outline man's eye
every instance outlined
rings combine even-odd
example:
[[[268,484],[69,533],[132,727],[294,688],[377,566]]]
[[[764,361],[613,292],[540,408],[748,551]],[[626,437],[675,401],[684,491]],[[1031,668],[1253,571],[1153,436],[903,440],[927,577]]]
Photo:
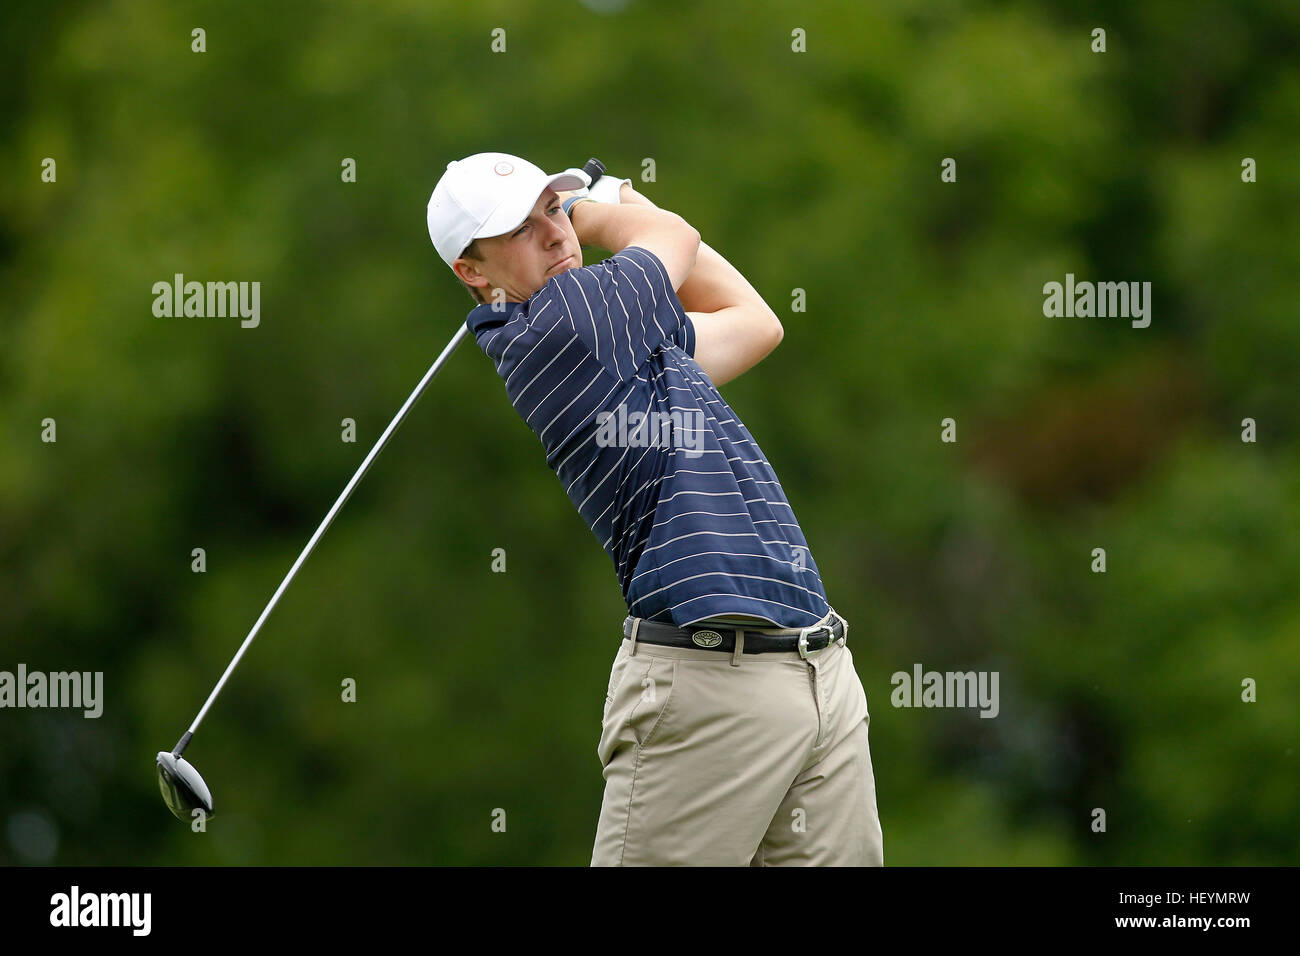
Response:
[[[522,234],[529,224],[525,223],[525,225],[520,227],[521,228],[512,235],[517,236]],[[557,205],[552,206],[549,212],[554,213],[556,210],[561,208],[560,204],[555,204]]]

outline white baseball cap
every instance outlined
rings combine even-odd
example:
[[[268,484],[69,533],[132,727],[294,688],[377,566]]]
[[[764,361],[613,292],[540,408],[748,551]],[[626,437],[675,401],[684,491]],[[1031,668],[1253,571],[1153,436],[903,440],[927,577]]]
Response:
[[[521,157],[499,152],[483,152],[450,163],[434,189],[427,208],[428,231],[436,250],[449,267],[474,239],[500,235],[512,231],[526,220],[547,186],[560,190],[577,190],[590,186],[590,177],[578,169],[551,175]]]

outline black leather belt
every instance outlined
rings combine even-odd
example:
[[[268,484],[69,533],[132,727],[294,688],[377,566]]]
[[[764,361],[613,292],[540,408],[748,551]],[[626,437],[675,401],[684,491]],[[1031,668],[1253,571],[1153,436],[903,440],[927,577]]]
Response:
[[[734,652],[737,631],[743,631],[743,654],[796,651],[804,659],[838,641],[847,641],[848,623],[832,609],[826,618],[814,625],[800,629],[750,627],[742,625],[678,627],[628,616],[624,621],[623,632],[626,638],[632,638],[634,624],[640,620],[636,631],[638,643]]]

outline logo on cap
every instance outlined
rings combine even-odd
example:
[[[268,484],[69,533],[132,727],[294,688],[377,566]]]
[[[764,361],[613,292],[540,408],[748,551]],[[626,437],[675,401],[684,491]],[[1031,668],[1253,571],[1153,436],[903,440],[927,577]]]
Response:
[[[494,172],[499,175],[504,176],[511,174],[514,170],[513,164],[503,161],[497,164],[494,168]]]

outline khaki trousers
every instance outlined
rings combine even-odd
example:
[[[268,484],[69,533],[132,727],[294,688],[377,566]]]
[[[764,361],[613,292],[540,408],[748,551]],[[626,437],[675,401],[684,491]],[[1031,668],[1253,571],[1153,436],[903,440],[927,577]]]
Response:
[[[597,752],[606,782],[591,866],[856,866],[883,865],[883,848],[868,741],[869,716],[865,694],[847,645],[837,642],[803,660],[796,652],[744,654],[636,643],[625,637],[612,665]]]

